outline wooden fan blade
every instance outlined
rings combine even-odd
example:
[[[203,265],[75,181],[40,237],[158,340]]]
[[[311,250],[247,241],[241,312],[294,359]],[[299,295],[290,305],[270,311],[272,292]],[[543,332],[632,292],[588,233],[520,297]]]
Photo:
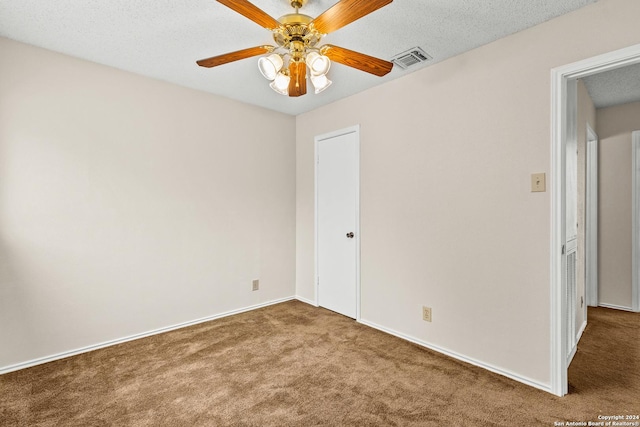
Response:
[[[321,49],[321,53],[326,56],[331,60],[381,77],[390,72],[393,67],[393,63],[388,61],[377,58],[354,51],[336,46],[332,45],[324,45]]]
[[[289,66],[290,78],[288,93],[289,97],[296,97],[307,94],[306,83],[306,64],[303,62],[299,62],[291,61]]]
[[[321,33],[327,34],[337,30],[350,23],[374,11],[391,3],[394,0],[341,0],[333,6],[314,19],[312,22],[313,26]]]
[[[220,3],[237,12],[267,29],[272,30],[277,28],[281,25],[278,21],[247,0],[216,0]]]
[[[273,46],[263,45],[233,52],[205,59],[199,60],[196,63],[200,66],[209,68],[247,58],[271,52],[276,48]]]

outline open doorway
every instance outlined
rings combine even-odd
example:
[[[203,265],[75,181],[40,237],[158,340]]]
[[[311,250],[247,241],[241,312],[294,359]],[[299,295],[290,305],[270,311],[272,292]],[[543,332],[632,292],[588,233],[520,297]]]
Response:
[[[597,131],[599,139],[598,174],[597,235],[594,239],[597,253],[597,277],[594,283],[588,283],[594,291],[592,296],[588,285],[590,306],[603,307],[616,310],[634,311],[633,284],[633,229],[638,220],[634,219],[633,200],[633,158],[632,135],[635,130],[640,128],[640,101],[611,105],[603,104],[594,92],[597,108]],[[635,66],[639,75],[635,78],[640,78],[640,66]],[[593,266],[586,262],[587,269]],[[591,231],[587,226],[586,233]]]
[[[551,387],[553,392],[560,396],[568,393],[568,366],[577,343],[576,330],[576,308],[578,294],[573,286],[568,285],[575,271],[567,251],[569,241],[573,238],[571,221],[567,222],[568,213],[575,212],[574,199],[569,197],[572,184],[567,173],[568,155],[571,151],[571,144],[576,140],[577,100],[577,80],[583,78],[633,65],[640,64],[640,44],[558,68],[552,70],[552,168],[551,179],[552,201],[551,275]]]
[[[594,198],[598,212],[592,213],[598,217],[597,223],[586,222],[586,233],[591,235],[591,251],[595,256],[595,262],[586,262],[587,274],[594,271],[586,285],[589,305],[627,311],[637,311],[637,283],[635,279],[637,262],[636,249],[638,216],[635,201],[637,192],[635,174],[637,168],[633,133],[640,128],[640,63],[588,76],[581,80],[587,92],[588,102],[593,105],[596,130],[599,135],[598,149],[594,156],[597,160],[597,165],[587,162],[587,173],[590,165],[599,172],[586,175],[587,180],[599,181],[596,189],[587,187],[593,194],[599,192]],[[586,142],[587,146],[594,144],[592,134]],[[587,204],[585,208],[588,216],[591,207]],[[589,109],[579,104],[578,108]]]

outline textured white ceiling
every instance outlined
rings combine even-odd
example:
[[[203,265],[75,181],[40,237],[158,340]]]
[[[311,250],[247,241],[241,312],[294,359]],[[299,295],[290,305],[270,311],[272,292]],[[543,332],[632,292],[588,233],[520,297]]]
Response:
[[[583,79],[596,108],[604,108],[631,102],[640,102],[640,64],[637,64],[589,76]]]
[[[311,93],[299,98],[284,97],[272,91],[257,69],[257,57],[209,69],[196,66],[196,60],[254,46],[273,43],[269,31],[213,0],[0,0],[0,35],[5,37],[88,60],[290,114],[302,113],[393,79],[597,1],[590,0],[399,0],[325,37],[322,41],[385,59],[419,45],[433,57],[433,61],[404,70],[397,67],[382,79],[335,63],[328,74],[334,85],[319,95]],[[275,18],[292,11],[287,0],[254,0],[254,4]],[[333,5],[338,0],[310,0],[301,12],[315,17]]]

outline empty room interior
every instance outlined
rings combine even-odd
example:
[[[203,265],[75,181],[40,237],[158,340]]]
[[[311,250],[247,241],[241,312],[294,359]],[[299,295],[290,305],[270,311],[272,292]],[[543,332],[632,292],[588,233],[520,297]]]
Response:
[[[640,425],[640,112],[640,2],[636,0],[495,1],[339,0],[198,0],[194,2],[56,2],[7,0],[0,2],[0,426],[67,425],[517,425],[551,425],[555,423],[620,421]],[[577,64],[596,64],[606,71],[584,71]]]

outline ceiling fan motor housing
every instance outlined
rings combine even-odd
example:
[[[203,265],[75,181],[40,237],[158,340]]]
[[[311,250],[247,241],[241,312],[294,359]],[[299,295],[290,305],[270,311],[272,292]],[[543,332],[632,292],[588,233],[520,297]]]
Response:
[[[302,58],[308,48],[314,48],[322,38],[322,34],[315,30],[311,24],[313,18],[307,15],[297,13],[293,13],[282,16],[278,20],[281,24],[279,27],[273,30],[274,41],[281,47],[288,50],[293,58],[297,60]]]

